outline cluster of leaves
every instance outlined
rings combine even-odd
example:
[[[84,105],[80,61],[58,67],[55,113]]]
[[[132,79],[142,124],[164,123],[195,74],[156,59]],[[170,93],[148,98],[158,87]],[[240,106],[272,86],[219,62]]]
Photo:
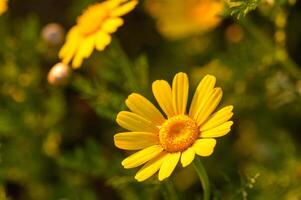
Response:
[[[240,19],[243,17],[244,17],[250,12],[256,9],[259,4],[262,1],[260,0],[231,0],[228,2],[230,15],[234,16],[238,19]]]

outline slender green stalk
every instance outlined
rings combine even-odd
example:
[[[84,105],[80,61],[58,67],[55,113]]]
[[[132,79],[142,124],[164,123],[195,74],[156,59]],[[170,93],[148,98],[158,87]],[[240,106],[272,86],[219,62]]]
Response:
[[[209,200],[210,198],[210,190],[209,179],[205,169],[199,157],[196,157],[194,161],[194,166],[197,173],[201,182],[203,188],[204,194],[204,200]]]

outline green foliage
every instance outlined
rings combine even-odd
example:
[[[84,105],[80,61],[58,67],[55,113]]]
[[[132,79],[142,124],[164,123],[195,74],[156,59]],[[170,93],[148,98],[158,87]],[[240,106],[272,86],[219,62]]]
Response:
[[[243,17],[244,17],[250,12],[256,9],[259,4],[262,1],[260,0],[231,0],[227,3],[229,4],[229,9],[230,15],[234,16],[238,19],[240,19]]]
[[[108,50],[104,54],[99,56],[100,64],[90,68],[88,73],[93,74],[89,80],[85,76],[79,75],[75,76],[73,83],[75,87],[85,100],[87,100],[90,104],[100,116],[105,117],[111,120],[114,120],[116,114],[119,110],[124,109],[123,103],[126,96],[133,92],[144,92],[148,86],[148,65],[146,57],[143,55],[140,56],[132,63],[122,50],[117,41],[113,41]]]
[[[127,200],[152,199],[199,199],[204,195],[201,185],[192,166],[176,168],[175,172],[167,181],[159,182],[156,176],[140,184],[133,178],[138,169],[123,169],[120,161],[133,152],[125,152],[114,147],[113,137],[115,133],[124,131],[115,122],[118,111],[127,110],[124,102],[128,95],[134,92],[142,94],[156,104],[151,91],[152,80],[163,79],[170,81],[176,72],[183,71],[189,73],[190,85],[190,99],[200,79],[206,74],[214,74],[217,78],[217,86],[222,87],[224,96],[221,105],[234,105],[234,126],[230,134],[219,139],[213,155],[202,160],[209,176],[212,199],[293,200],[301,198],[300,122],[301,116],[301,98],[300,37],[300,10],[298,2],[278,0],[272,5],[259,0],[231,1],[226,11],[241,21],[235,23],[231,20],[225,20],[215,30],[178,41],[169,41],[160,36],[156,29],[155,22],[145,12],[142,5],[126,17],[124,25],[114,35],[112,43],[102,52],[95,51],[91,57],[86,59],[81,69],[74,70],[69,85],[58,87],[47,84],[47,72],[58,60],[57,56],[60,46],[49,46],[41,36],[42,28],[51,20],[62,23],[67,30],[84,7],[93,2],[89,0],[56,1],[48,0],[44,1],[32,0],[25,7],[24,2],[11,0],[8,12],[0,17],[0,192],[0,199],[32,200],[75,199],[91,200],[102,199],[123,199]],[[279,8],[288,18],[281,18]],[[255,13],[243,19],[251,10]]]

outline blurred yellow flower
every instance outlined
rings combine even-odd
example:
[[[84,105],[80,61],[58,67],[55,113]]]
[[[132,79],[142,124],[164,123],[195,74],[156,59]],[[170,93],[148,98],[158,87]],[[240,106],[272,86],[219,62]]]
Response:
[[[146,0],[145,6],[147,11],[155,18],[157,19],[157,27],[161,34],[170,39],[179,39],[196,34],[202,33],[208,31],[216,26],[220,23],[221,19],[219,15],[223,8],[223,4],[221,0],[160,0]]]
[[[75,26],[71,28],[67,35],[66,41],[59,53],[59,57],[62,59],[63,63],[68,64],[72,59],[72,66],[76,68],[80,67],[83,61],[83,59],[89,57],[95,48],[100,51],[104,50],[105,47],[111,42],[111,38],[110,34],[114,33],[123,23],[123,19],[121,17],[129,12],[134,9],[138,2],[135,0],[106,0],[106,1],[92,5],[85,10],[82,15],[78,17],[77,22]]]
[[[7,7],[8,1],[9,0],[0,0],[0,15],[4,13],[7,9],[8,5]]]
[[[212,114],[218,105],[222,97],[222,89],[215,86],[216,78],[211,75],[206,75],[198,85],[190,106],[189,112],[186,112],[188,97],[189,84],[187,75],[183,72],[176,74],[173,80],[172,87],[165,80],[158,80],[152,83],[152,87],[153,93],[159,105],[166,115],[166,117],[149,101],[144,97],[135,93],[131,94],[126,100],[126,104],[131,111],[121,111],[117,117],[117,123],[124,128],[130,131],[119,133],[114,136],[114,141],[116,146],[121,149],[130,150],[140,150],[122,161],[123,168],[133,168],[145,164],[138,172],[135,177],[139,181],[143,181],[150,177],[159,170],[158,176],[160,181],[170,176],[180,159],[183,167],[187,166],[194,160],[195,154],[202,156],[210,156],[213,152],[216,142],[214,138],[224,136],[229,132],[233,122],[229,121],[233,114],[232,112],[233,106],[227,106]]]

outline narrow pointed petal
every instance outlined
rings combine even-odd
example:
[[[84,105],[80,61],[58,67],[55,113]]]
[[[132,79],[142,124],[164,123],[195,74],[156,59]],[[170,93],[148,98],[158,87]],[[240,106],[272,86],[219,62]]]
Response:
[[[209,156],[213,153],[215,145],[216,145],[216,140],[214,139],[200,139],[196,140],[192,147],[197,155],[207,157],[205,156]]]
[[[124,15],[128,13],[135,8],[138,2],[137,0],[133,0],[120,6],[113,10],[113,13],[112,11],[111,16],[116,17],[118,17]]]
[[[181,152],[176,152],[178,153],[169,153],[164,160],[159,172],[159,179],[160,181],[164,180],[164,179],[169,177],[175,168],[180,158],[181,154]]]
[[[168,117],[171,117],[175,115],[173,108],[172,101],[172,93],[170,85],[165,81],[163,80],[158,80],[152,83],[152,90],[155,97],[158,103],[162,109]]]
[[[158,127],[155,126],[155,124],[148,120],[147,120],[139,115],[131,112],[126,111],[122,111],[117,115],[117,119],[116,120],[119,125],[124,128],[131,131],[138,132],[151,132],[156,133],[159,131]]]
[[[62,59],[62,62],[68,64],[74,56],[76,52],[82,41],[81,35],[80,37],[77,27],[73,27],[68,33],[67,35],[65,44],[62,47],[59,52],[59,58]]]
[[[127,169],[129,168],[133,168],[141,165],[154,158],[158,155],[163,151],[163,148],[159,145],[153,145],[155,146],[151,146],[137,152],[126,158],[122,161],[122,165]]]
[[[181,73],[176,74],[173,80],[172,89],[173,107],[173,109],[176,115],[183,114],[185,114],[188,97],[189,84],[187,75],[185,73],[179,72]]]
[[[84,38],[76,53],[72,62],[72,66],[75,68],[79,68],[82,63],[83,59],[89,57],[92,53],[94,49],[95,43],[95,37],[94,35],[92,36]]]
[[[130,95],[129,96],[126,101],[126,104],[131,111],[139,115],[152,122],[156,125],[161,125],[165,120],[165,119],[159,110],[149,101],[144,97],[138,94],[134,93]]]
[[[195,116],[199,108],[201,108],[204,103],[205,103],[212,91],[216,82],[216,78],[214,76],[210,75],[206,75],[201,81],[198,86],[192,100],[189,112],[189,116],[194,119],[196,119],[196,116]]]
[[[122,18],[116,17],[118,18],[110,18],[105,21],[104,22],[102,26],[102,30],[107,33],[112,33],[117,32],[115,31],[119,28],[118,27],[122,26],[124,22]]]
[[[82,56],[83,55],[78,52],[80,51],[77,51],[74,56],[73,60],[72,61],[72,67],[75,69],[79,68],[82,64],[83,62],[84,57]]]
[[[81,43],[80,41],[75,40],[72,42],[71,40],[69,43],[69,41],[64,45],[59,53],[59,58],[63,60],[61,61],[66,64],[70,64],[69,63],[72,59],[76,53],[77,50]]]
[[[95,36],[90,36],[86,38],[83,42],[80,48],[79,53],[82,54],[83,57],[85,58],[89,57],[92,53],[94,49],[95,40]]]
[[[135,177],[136,180],[140,182],[144,181],[156,173],[160,168],[167,155],[167,153],[165,152],[160,152],[162,153],[155,158],[146,163],[137,173]]]
[[[104,50],[107,45],[110,44],[110,43],[112,39],[110,35],[102,30],[100,32],[99,30],[96,34],[95,42],[95,46],[98,51],[100,51]]]
[[[108,1],[104,1],[103,4],[105,4],[106,8],[107,6],[109,10],[110,8],[110,10],[116,8],[117,7],[122,3],[126,2],[128,0],[106,0]]]
[[[204,105],[201,109],[200,108],[196,114],[197,118],[196,119],[198,126],[200,126],[207,120],[210,115],[216,108],[220,102],[222,97],[222,92],[221,88],[215,88],[212,92],[208,99],[204,104]]]
[[[195,156],[195,152],[191,146],[190,148],[186,149],[183,153],[182,151],[181,160],[182,166],[185,167],[187,166],[194,160]]]
[[[114,140],[115,146],[121,149],[128,150],[137,150],[144,149],[144,148],[158,144],[159,144],[159,140],[158,135],[154,133],[142,132],[122,132],[124,133],[119,133],[114,135]]]
[[[229,120],[233,115],[233,111],[232,113],[233,107],[234,106],[228,106],[221,109],[215,113],[201,126],[200,130],[201,132],[206,131],[210,129],[214,128],[220,125]]]
[[[203,138],[211,138],[220,137],[226,135],[231,129],[232,124],[233,126],[233,122],[231,121],[227,121],[229,122],[226,122],[212,129],[206,130],[208,131],[201,132],[200,137]]]

